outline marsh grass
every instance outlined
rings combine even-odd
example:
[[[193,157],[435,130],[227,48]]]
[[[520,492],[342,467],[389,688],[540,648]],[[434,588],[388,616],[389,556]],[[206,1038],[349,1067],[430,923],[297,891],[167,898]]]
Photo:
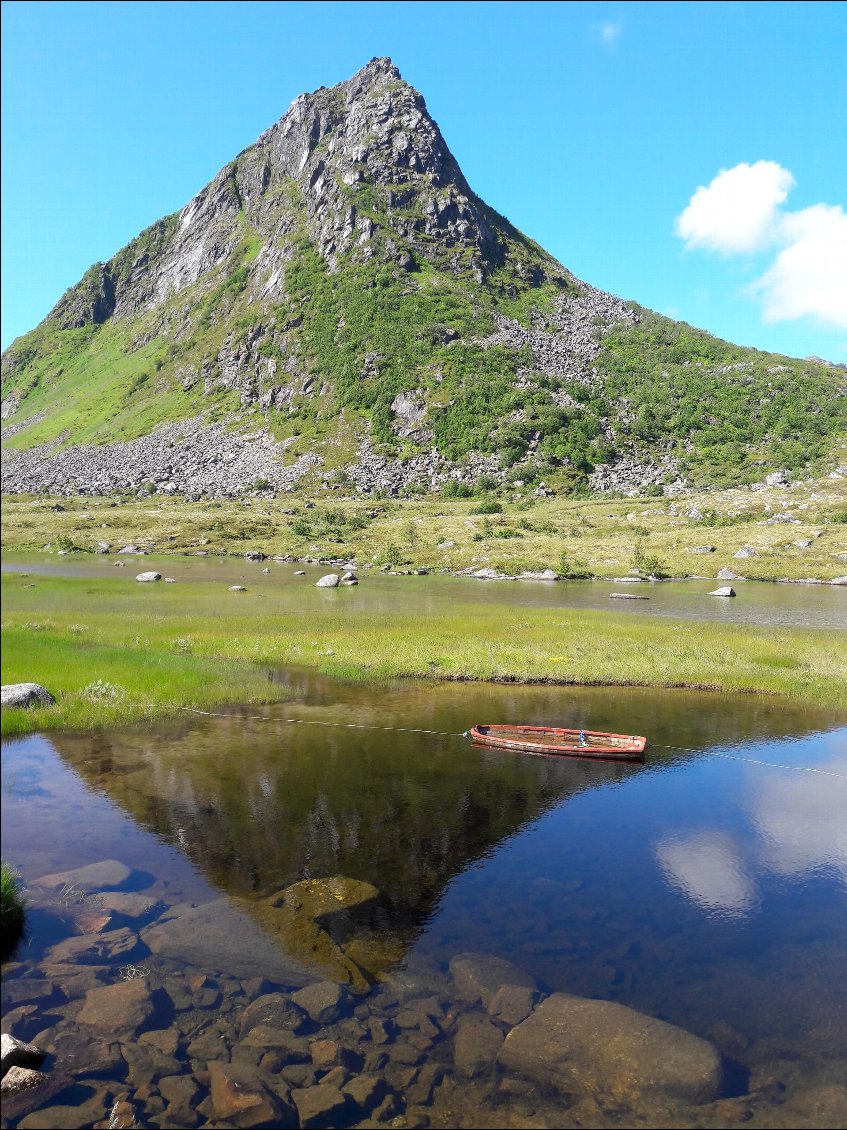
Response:
[[[202,582],[164,587],[133,586],[120,579],[88,580],[40,577],[35,588],[21,574],[4,574],[2,682],[41,681],[57,698],[57,705],[37,710],[3,710],[3,733],[21,733],[40,728],[113,726],[175,712],[179,708],[209,709],[224,702],[271,702],[291,692],[270,679],[274,667],[297,666],[356,681],[408,677],[703,688],[777,694],[829,705],[847,705],[847,660],[837,632],[812,629],[776,629],[663,619],[594,610],[516,608],[508,603],[453,603],[437,616],[387,610],[360,614],[309,586],[292,595],[250,588],[235,600],[222,599],[220,582]],[[37,634],[25,627],[37,613],[44,626]],[[83,637],[71,631],[81,621],[89,627]]]
[[[714,575],[723,564],[751,579],[833,579],[847,570],[838,553],[847,553],[847,526],[839,520],[847,505],[847,480],[821,480],[759,492],[741,489],[693,494],[681,500],[545,497],[507,490],[465,498],[453,496],[384,500],[322,496],[307,508],[308,497],[294,493],[285,497],[191,501],[169,497],[109,499],[94,498],[62,499],[63,512],[51,510],[52,500],[21,497],[4,499],[2,529],[4,550],[78,547],[91,553],[102,540],[117,549],[130,542],[163,553],[243,554],[257,548],[268,554],[308,555],[448,570],[486,566],[508,573],[549,568],[560,571],[562,561],[582,575],[617,576],[633,567],[634,553],[660,564],[670,576]],[[757,555],[738,561],[733,555],[743,546],[751,546]],[[706,543],[715,552],[698,556],[689,550]],[[776,513],[788,513],[796,522],[772,523]]]
[[[2,924],[0,931],[0,949],[4,958],[10,953],[23,932],[25,916],[25,904],[22,892],[22,882],[19,874],[7,861],[2,861],[0,868],[0,905]]]

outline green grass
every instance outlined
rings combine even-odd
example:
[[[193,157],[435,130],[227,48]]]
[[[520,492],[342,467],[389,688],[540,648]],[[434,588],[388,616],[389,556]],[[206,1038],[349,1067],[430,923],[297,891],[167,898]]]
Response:
[[[0,949],[5,960],[24,931],[25,907],[20,876],[5,860],[0,867],[0,906],[2,926],[0,928]]]
[[[399,614],[395,606],[359,615],[312,587],[249,588],[242,594],[228,594],[219,582],[195,582],[171,586],[139,586],[126,579],[86,580],[38,577],[36,584],[17,574],[4,574],[2,682],[38,681],[57,697],[57,705],[37,710],[3,710],[3,733],[22,733],[35,728],[110,726],[171,713],[182,707],[205,709],[231,701],[269,702],[286,692],[268,679],[271,669],[296,665],[343,678],[369,680],[397,677],[534,681],[612,685],[687,686],[784,695],[816,703],[847,706],[847,663],[838,633],[808,629],[777,629],[675,621],[595,611],[517,608],[507,603],[453,603],[441,615]]]

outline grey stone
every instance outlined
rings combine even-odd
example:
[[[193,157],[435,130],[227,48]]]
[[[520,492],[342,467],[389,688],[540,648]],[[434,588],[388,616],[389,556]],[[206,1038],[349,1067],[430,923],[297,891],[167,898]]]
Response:
[[[306,986],[291,995],[291,1000],[315,1022],[321,1025],[333,1023],[343,1012],[348,1000],[348,993],[341,985],[328,981],[321,981]]]
[[[340,580],[338,574],[332,573],[322,577],[316,582],[315,587],[327,588],[338,587]]]
[[[344,1095],[357,1107],[365,1111],[369,1111],[375,1108],[384,1099],[387,1089],[385,1079],[377,1073],[363,1073],[352,1078],[342,1088]]]
[[[163,578],[160,573],[153,571],[145,571],[136,576],[135,581],[146,583],[159,581]]]
[[[34,706],[49,705],[55,704],[55,698],[42,685],[32,682],[3,685],[0,691],[0,705],[8,707],[27,708]]]
[[[152,1019],[157,1012],[157,1003],[145,978],[137,978],[132,980],[89,990],[86,994],[84,1004],[77,1017],[78,1023],[99,1029],[110,1035],[136,1036]]]
[[[618,1101],[631,1102],[640,1098],[658,1095],[697,1104],[709,1102],[718,1097],[722,1075],[720,1059],[713,1045],[684,1030],[613,1002],[556,994],[543,1001],[527,1020],[510,1030],[497,1057],[502,1067],[554,1087],[564,1094],[612,1096]]]
[[[177,917],[156,922],[141,931],[141,941],[160,956],[238,977],[266,976],[285,984],[303,984],[308,976],[305,967],[287,958],[259,926],[233,906],[229,899],[224,898],[182,911]]]
[[[730,586],[723,586],[711,591],[708,595],[727,598],[736,596],[735,590]]]
[[[716,579],[723,580],[737,581],[744,580],[744,577],[728,567],[721,567],[716,574]]]
[[[47,1082],[48,1076],[41,1072],[28,1067],[14,1065],[4,1072],[0,1087],[4,1100],[12,1096],[17,1095],[25,1091],[29,1091]]]
[[[132,873],[129,867],[117,860],[109,859],[77,868],[43,876],[33,882],[37,885],[53,889],[65,887],[70,888],[78,888],[88,891],[96,891],[120,887],[127,881]]]
[[[43,1061],[45,1053],[34,1045],[22,1041],[7,1033],[3,1033],[0,1037],[0,1073],[3,1077],[13,1067],[33,1069],[39,1067]]]
[[[786,470],[778,470],[767,475],[765,479],[765,485],[769,487],[773,486],[784,485],[788,482],[790,472]]]
[[[179,1106],[194,1107],[201,1096],[201,1090],[193,1076],[185,1074],[166,1076],[159,1079],[157,1085],[160,1093],[166,1102]]]
[[[240,1024],[241,1032],[245,1034],[258,1025],[263,1025],[298,1032],[302,1027],[306,1018],[304,1011],[293,1003],[288,997],[281,993],[263,994],[255,999],[242,1011]]]
[[[541,997],[540,991],[526,986],[508,985],[502,985],[491,998],[488,1005],[488,1012],[493,1018],[510,1026],[514,1026],[527,1018]]]
[[[346,1105],[346,1098],[338,1088],[328,1085],[318,1084],[318,1085],[292,1091],[292,1096],[299,1118],[300,1128],[319,1127],[331,1125],[334,1118],[342,1112]]]
[[[736,558],[752,558],[758,556],[757,551],[754,547],[748,546],[742,546],[733,556]]]
[[[470,1077],[492,1070],[504,1039],[503,1032],[489,1020],[482,1016],[467,1014],[459,1018],[455,1039],[454,1058],[457,1070]]]
[[[716,547],[709,545],[701,545],[703,546],[689,547],[686,552],[694,554],[709,554],[715,552]]]
[[[626,600],[648,600],[651,598],[646,595],[631,593],[622,593],[612,592],[610,595],[610,599]]]
[[[233,585],[229,587],[229,591],[234,592],[246,592],[246,587],[241,585]]]
[[[524,987],[534,991],[538,989],[538,985],[534,978],[522,971],[506,960],[497,956],[477,953],[466,953],[455,956],[449,963],[450,972],[453,977],[458,997],[473,1003],[479,1001],[487,1008],[496,992],[504,985]]]

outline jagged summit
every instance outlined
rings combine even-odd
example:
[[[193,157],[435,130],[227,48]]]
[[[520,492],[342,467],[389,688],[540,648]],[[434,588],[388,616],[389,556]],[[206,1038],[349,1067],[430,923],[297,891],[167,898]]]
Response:
[[[182,209],[173,225],[149,228],[144,248],[128,262],[127,248],[106,264],[96,264],[79,286],[66,294],[48,316],[65,329],[151,309],[194,283],[231,257],[241,235],[239,220],[247,221],[266,241],[257,269],[264,274],[262,298],[282,297],[285,246],[271,247],[293,231],[296,219],[279,204],[286,191],[298,195],[299,220],[332,270],[344,252],[363,262],[378,253],[405,268],[412,266],[411,250],[427,258],[449,251],[479,278],[502,260],[502,249],[420,94],[404,81],[389,58],[375,58],[346,82],[298,96],[284,116],[222,171]],[[373,241],[378,227],[387,238]]]
[[[844,376],[813,361],[795,362],[741,349],[628,304],[582,282],[474,194],[421,97],[388,58],[375,58],[345,82],[298,96],[284,116],[230,162],[180,210],[152,225],[105,263],[95,263],[35,330],[14,342],[3,359],[4,489],[13,491],[106,492],[126,487],[230,494],[260,481],[277,490],[301,484],[369,490],[439,489],[454,481],[559,478],[560,483],[615,490],[677,489],[683,478],[726,481],[738,464],[755,478],[763,446],[774,442],[780,468],[822,457],[839,420],[837,395]],[[237,427],[248,427],[251,444],[233,439]]]

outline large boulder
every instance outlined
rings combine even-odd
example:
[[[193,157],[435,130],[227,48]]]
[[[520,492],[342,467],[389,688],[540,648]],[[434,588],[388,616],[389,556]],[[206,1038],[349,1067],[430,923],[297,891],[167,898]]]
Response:
[[[339,574],[331,573],[320,578],[316,583],[315,587],[329,588],[338,587],[340,582]]]
[[[55,704],[55,698],[42,685],[31,682],[3,685],[0,695],[0,702],[3,706],[28,708],[34,706]]]
[[[136,576],[135,580],[138,582],[147,583],[156,582],[162,580],[162,575],[155,571],[145,571]]]
[[[720,1056],[710,1043],[682,1029],[613,1002],[580,998],[565,994],[555,994],[539,1004],[530,1017],[509,1032],[497,1058],[504,1068],[553,1086],[565,1094],[604,1096],[616,1102],[631,1103],[643,1097],[664,1097],[697,1104],[713,1101],[719,1094],[722,1074]]]

